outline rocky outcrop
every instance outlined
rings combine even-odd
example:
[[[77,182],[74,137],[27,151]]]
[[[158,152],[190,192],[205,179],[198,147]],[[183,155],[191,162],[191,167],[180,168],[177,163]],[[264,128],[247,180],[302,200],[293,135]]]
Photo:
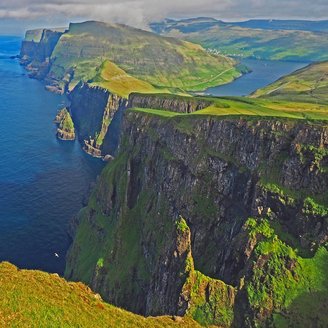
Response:
[[[211,105],[211,101],[202,99],[195,97],[178,97],[174,95],[160,94],[152,94],[148,95],[146,94],[142,94],[132,93],[129,97],[129,108],[147,108],[167,110],[182,113],[191,113],[205,108]]]
[[[160,117],[139,112],[127,111],[124,119],[118,156],[105,169],[86,207],[79,214],[76,236],[67,257],[66,277],[83,281],[89,284],[107,300],[135,312],[150,315],[172,314],[181,315],[186,313],[205,325],[248,327],[270,320],[273,311],[285,309],[287,305],[282,301],[274,278],[277,274],[285,278],[284,289],[291,276],[294,288],[306,288],[308,279],[298,272],[303,260],[292,249],[299,249],[299,255],[312,256],[327,242],[328,231],[327,218],[327,199],[322,193],[327,184],[327,127],[320,124],[310,124],[289,120],[193,118],[185,116],[164,120]],[[260,286],[267,286],[265,299]],[[298,183],[294,182],[299,173],[303,179]],[[265,280],[265,274],[273,280]],[[261,223],[265,218],[269,223]]]

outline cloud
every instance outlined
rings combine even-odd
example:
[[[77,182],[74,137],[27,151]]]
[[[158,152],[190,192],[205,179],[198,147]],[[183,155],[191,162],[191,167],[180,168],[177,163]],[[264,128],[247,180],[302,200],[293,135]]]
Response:
[[[49,22],[50,25],[67,23],[70,21],[91,19],[124,23],[140,27],[144,27],[151,21],[159,20],[168,17],[179,18],[201,16],[210,16],[225,20],[238,20],[252,18],[295,18],[322,19],[327,18],[328,12],[328,0],[312,0],[310,6],[308,0],[188,0],[91,0],[1,0],[0,7],[0,19],[12,19],[28,21],[31,25],[34,21],[37,24],[40,20]]]

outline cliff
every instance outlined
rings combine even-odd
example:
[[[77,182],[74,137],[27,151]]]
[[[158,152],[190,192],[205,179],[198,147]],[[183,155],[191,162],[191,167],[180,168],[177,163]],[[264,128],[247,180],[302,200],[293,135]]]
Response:
[[[92,86],[86,83],[80,82],[68,96],[71,102],[70,109],[80,142],[84,145],[84,150],[92,156],[99,157],[114,153],[117,147],[119,131],[122,113],[121,113],[127,106],[127,100],[109,92],[108,90],[100,87]]]
[[[0,290],[1,294],[0,305],[0,323],[1,327],[110,327],[168,327],[198,327],[199,325],[190,319],[177,317],[145,318],[128,312],[105,303],[98,294],[93,293],[89,288],[81,283],[70,283],[61,278],[56,274],[50,274],[38,271],[26,270],[20,270],[16,267],[6,262],[0,263]]]
[[[261,325],[311,324],[313,320],[323,325],[328,321],[323,309],[328,300],[328,288],[325,277],[328,260],[326,245],[328,237],[328,201],[326,192],[328,181],[328,129],[325,124],[294,120],[247,118],[225,118],[193,115],[168,117],[129,110],[124,117],[118,156],[104,170],[86,208],[82,209],[77,219],[74,240],[67,257],[66,278],[86,282],[105,299],[131,311],[147,315],[189,315],[203,325],[250,327]]]
[[[21,63],[23,65],[27,68],[30,73],[30,77],[33,77],[39,79],[44,79],[47,75],[49,71],[51,66],[51,62],[50,58],[57,43],[63,32],[46,29],[42,29],[44,30],[34,31],[33,35],[31,35],[31,31],[27,31],[25,38],[22,42],[21,51],[20,53]]]

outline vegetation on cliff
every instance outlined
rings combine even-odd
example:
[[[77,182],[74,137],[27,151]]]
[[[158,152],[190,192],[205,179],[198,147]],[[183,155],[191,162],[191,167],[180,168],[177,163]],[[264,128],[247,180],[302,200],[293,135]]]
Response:
[[[315,321],[318,326],[324,327],[328,325],[328,318],[326,314],[323,310],[328,302],[328,283],[326,277],[326,273],[328,269],[328,252],[326,248],[322,247],[318,249],[313,257],[309,258],[303,258],[297,255],[297,251],[279,239],[279,235],[276,234],[269,221],[266,219],[260,220],[250,219],[246,222],[245,227],[249,234],[251,241],[256,243],[254,251],[254,262],[250,279],[246,281],[245,288],[249,305],[259,316],[253,320],[259,321],[269,313],[274,313],[271,321],[275,327],[287,327],[291,325],[297,327],[310,327]],[[313,303],[317,303],[317,307],[313,307]]]
[[[68,256],[66,276],[71,279],[84,281],[109,301],[138,313],[156,315],[166,313],[190,316],[203,325],[255,327],[272,323],[279,325],[292,322],[310,322],[316,318],[325,325],[326,317],[320,313],[321,307],[314,308],[312,294],[319,295],[321,301],[326,305],[328,292],[324,276],[327,260],[327,201],[320,195],[326,191],[327,178],[324,170],[320,170],[327,158],[324,152],[316,149],[325,149],[328,142],[326,124],[298,120],[272,119],[218,118],[207,115],[184,114],[163,110],[150,109],[129,110],[125,116],[120,149],[117,158],[106,167],[86,208],[81,211],[73,244]],[[217,99],[221,101],[234,102],[230,99]],[[300,146],[306,142],[308,149]]]
[[[57,136],[59,139],[68,140],[74,140],[75,138],[75,130],[73,121],[69,112],[67,108],[62,108],[58,113],[55,119],[55,123],[58,125],[57,132]]]

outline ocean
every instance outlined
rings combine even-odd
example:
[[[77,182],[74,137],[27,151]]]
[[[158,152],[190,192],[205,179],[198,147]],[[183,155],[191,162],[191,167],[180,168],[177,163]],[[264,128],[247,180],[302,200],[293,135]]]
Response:
[[[90,187],[103,168],[104,164],[101,160],[92,158],[83,152],[78,142],[67,142],[58,140],[55,135],[56,129],[53,120],[57,111],[67,103],[66,98],[46,91],[42,82],[28,78],[26,71],[19,64],[18,60],[9,57],[19,53],[21,39],[16,37],[1,37],[0,36],[0,261],[9,261],[21,268],[37,269],[63,274],[65,266],[65,255],[70,243],[69,237],[67,232],[70,220],[81,209],[83,200]]]

